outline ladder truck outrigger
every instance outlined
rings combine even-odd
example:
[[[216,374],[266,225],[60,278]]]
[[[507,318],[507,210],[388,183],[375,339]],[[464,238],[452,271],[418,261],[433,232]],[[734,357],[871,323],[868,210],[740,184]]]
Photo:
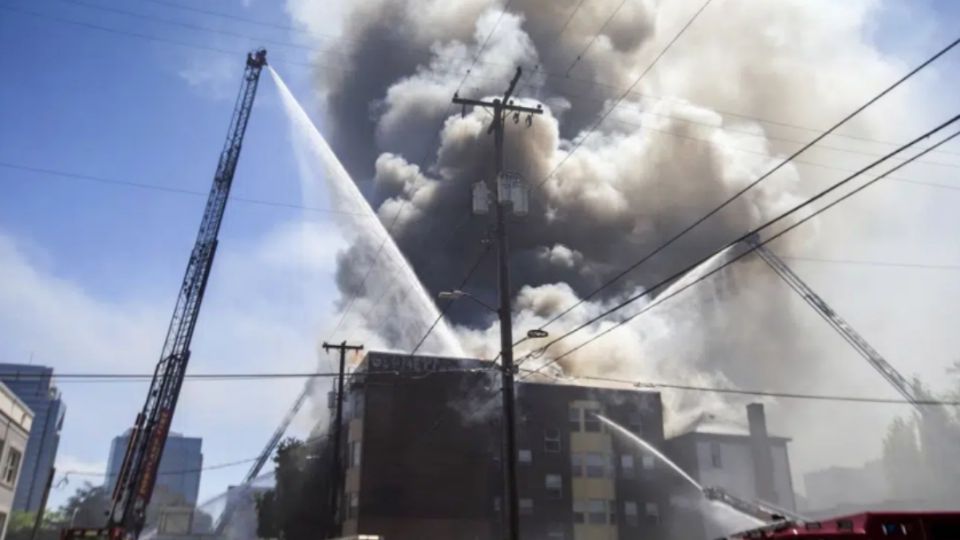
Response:
[[[62,540],[105,538],[111,540],[135,540],[143,529],[165,444],[167,440],[190,355],[190,346],[217,247],[219,232],[262,69],[266,64],[266,50],[260,49],[248,54],[242,84],[233,113],[225,145],[220,157],[195,244],[191,253],[162,351],[142,411],[137,415],[114,487],[105,526],[100,528],[69,528],[62,531]]]

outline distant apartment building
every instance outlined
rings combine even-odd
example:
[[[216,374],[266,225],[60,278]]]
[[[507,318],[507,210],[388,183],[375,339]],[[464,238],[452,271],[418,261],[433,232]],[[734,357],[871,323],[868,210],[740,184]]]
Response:
[[[66,408],[59,391],[52,383],[53,369],[45,366],[21,364],[0,364],[0,378],[34,413],[33,429],[30,433],[21,473],[21,477],[14,500],[13,509],[36,513],[43,501],[43,493],[49,476],[56,460]]]
[[[12,510],[16,491],[33,422],[33,413],[27,405],[21,400],[7,386],[0,382],[0,540],[4,540],[10,516]]]
[[[666,447],[670,457],[699,483],[705,487],[719,487],[742,499],[763,501],[789,511],[796,511],[796,500],[792,480],[787,445],[790,439],[768,434],[763,406],[759,404],[747,405],[748,430],[702,424],[695,429],[666,440]],[[705,503],[700,493],[688,486],[680,486],[672,497],[672,504],[678,514],[687,516],[677,520],[684,524],[684,538],[716,538],[717,526],[726,526],[730,523],[711,522],[713,509]]]
[[[342,449],[344,472],[340,525],[342,536],[377,535],[393,540],[433,538],[489,539],[502,537],[503,499],[499,375],[484,361],[370,352],[358,367],[345,392],[346,413],[343,424]],[[607,429],[595,414],[603,414],[658,447],[664,446],[661,397],[657,392],[522,382],[517,387],[517,457],[521,538],[556,540],[575,539],[675,538],[668,529],[669,495],[665,487],[672,485],[671,473],[633,443]],[[318,432],[315,438],[330,440]]]
[[[197,502],[203,462],[202,449],[202,439],[198,437],[186,437],[180,434],[171,432],[166,442],[157,475],[154,491],[153,502],[171,506],[195,506]],[[111,444],[107,467],[106,487],[112,491],[121,467],[129,441],[131,429],[122,435],[114,438]]]

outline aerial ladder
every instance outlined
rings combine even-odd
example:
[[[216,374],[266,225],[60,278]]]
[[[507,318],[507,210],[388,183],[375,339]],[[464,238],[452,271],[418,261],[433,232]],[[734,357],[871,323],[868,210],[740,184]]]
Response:
[[[214,532],[214,537],[222,537],[225,530],[232,518],[239,503],[237,498],[244,496],[248,488],[257,477],[277,446],[290,424],[305,402],[310,392],[311,386],[308,380],[293,405],[271,436],[263,449],[246,474],[242,483],[238,488],[238,492],[232,495],[228,494],[224,509],[217,522]]]
[[[918,385],[913,385],[905,378],[845,320],[805,283],[774,253],[763,245],[755,235],[747,239],[747,243],[760,257],[858,352],[862,355],[901,396],[912,405],[919,415],[918,434],[922,445],[938,474],[947,474],[954,478],[960,478],[960,463],[954,458],[960,446],[960,429],[944,408],[927,404],[933,399]]]
[[[739,497],[720,487],[705,487],[702,491],[704,496],[709,500],[721,503],[739,512],[769,524],[787,521],[804,521],[808,519],[796,513],[761,500],[750,500]]]
[[[98,538],[113,540],[135,540],[143,529],[161,459],[170,429],[190,355],[190,347],[201,305],[217,247],[220,228],[262,69],[266,64],[266,51],[261,49],[247,54],[245,71],[225,144],[220,157],[195,244],[190,256],[163,347],[143,408],[136,418],[114,488],[105,526],[101,528],[70,528],[63,531],[62,540]]]
[[[830,326],[877,370],[885,380],[923,415],[929,410],[919,404],[926,398],[905,378],[845,320],[837,313],[775,254],[761,243],[754,236],[747,240],[747,244],[754,249],[757,254],[765,262],[826,321]]]

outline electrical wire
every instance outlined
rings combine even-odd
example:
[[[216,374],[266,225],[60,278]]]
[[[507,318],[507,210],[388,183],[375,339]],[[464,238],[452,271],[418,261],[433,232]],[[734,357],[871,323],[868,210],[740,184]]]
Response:
[[[680,38],[710,4],[713,0],[706,0],[700,7],[687,21],[673,37],[659,52],[635,80],[595,122],[591,125],[571,148],[565,157],[537,184],[539,188],[556,174],[556,173],[596,130],[606,119],[623,99],[625,99],[652,69],[657,65],[660,60]]]
[[[942,265],[915,263],[905,263],[885,261],[841,259],[834,259],[804,256],[790,255],[778,255],[782,259],[798,261],[860,266],[907,268],[939,270],[960,270],[960,264],[950,265]]]
[[[36,167],[8,162],[0,161],[0,167],[28,172],[101,183],[159,191],[170,193],[203,197],[207,197],[209,193],[175,187],[144,183],[128,180],[114,179],[59,170]],[[326,208],[312,207],[292,203],[288,203],[236,196],[231,195],[229,200],[244,203],[264,206],[285,208],[315,212],[332,214],[366,216],[364,213],[344,211]]]
[[[434,329],[445,316],[450,307],[453,305],[453,300],[448,300],[442,308],[440,312],[421,339],[417,343],[408,355],[413,356],[417,352],[427,339]],[[466,285],[477,270],[489,252],[491,243],[487,241],[476,260],[463,278],[455,288],[461,291]]]
[[[454,93],[456,95],[462,88],[472,71],[489,42],[499,26],[503,18],[507,12],[513,0],[508,0],[502,9],[497,19],[474,56],[460,83],[457,87]]]
[[[729,197],[718,206],[684,228],[665,242],[608,280],[549,320],[540,328],[545,328],[568,314],[574,309],[603,291],[664,250],[689,232],[721,211],[742,195],[781,169],[801,154],[821,141],[858,114],[878,101],[906,81],[955,47],[960,42],[958,38],[903,76],[878,94],[873,97],[816,137],[763,174]],[[554,173],[578,147],[575,146],[554,169]],[[888,157],[898,152],[887,153]],[[552,171],[544,180],[552,176]]]
[[[582,376],[564,378],[569,381],[586,380],[611,383],[625,384],[635,388],[656,388],[713,393],[809,400],[885,404],[937,406],[960,406],[960,401],[952,400],[921,400],[911,401],[904,399],[841,395],[817,394],[790,392],[740,389],[706,386],[624,379],[584,375]]]
[[[533,371],[538,372],[606,335],[628,323],[644,313],[694,286],[739,260],[760,246],[766,245],[827,210],[882,179],[891,173],[909,164],[909,160],[895,166],[823,207],[818,209],[765,240],[749,246],[746,250],[665,297],[656,299],[655,303],[649,304],[636,313],[618,322],[609,328],[545,363]],[[667,279],[660,282],[586,323],[550,342],[543,350],[550,346],[640,298],[664,286],[695,268],[713,256],[743,241],[792,212],[788,212],[732,242],[719,251]],[[917,159],[960,135],[958,131],[914,156]],[[960,114],[951,120],[908,144],[911,145],[932,135],[960,119]],[[816,199],[859,175],[856,174],[818,194]],[[814,200],[814,198],[801,205],[804,206]]]
[[[56,384],[71,383],[105,383],[112,382],[123,383],[127,382],[138,383],[152,381],[154,373],[78,372],[46,375],[17,372],[0,372],[0,380],[7,382],[39,380],[53,380]],[[183,376],[186,381],[199,382],[261,381],[268,380],[334,378],[339,376],[339,372],[239,372],[235,373],[224,372],[220,373],[188,373]],[[354,371],[351,376],[388,375],[415,377],[411,372],[399,370],[387,370],[367,371]],[[471,373],[495,369],[491,368],[458,368],[433,370],[425,372],[424,376],[443,373]],[[420,374],[415,378],[423,378]]]
[[[172,471],[158,472],[156,476],[169,476],[180,475],[213,470],[228,468],[256,461],[260,456],[241,460],[216,464],[199,468],[187,469]],[[76,470],[69,470],[61,472],[64,477],[71,475],[78,476],[87,476],[106,477],[111,475],[106,472],[100,472]]]
[[[622,0],[620,4],[615,8],[594,36],[580,52],[570,64],[566,71],[568,77],[571,71],[581,60],[586,54],[609,24],[626,3],[627,0]]]

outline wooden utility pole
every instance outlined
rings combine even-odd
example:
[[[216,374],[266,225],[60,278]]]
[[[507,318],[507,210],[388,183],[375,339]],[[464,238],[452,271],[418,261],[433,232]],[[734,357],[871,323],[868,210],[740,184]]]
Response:
[[[498,270],[499,306],[498,313],[500,325],[502,394],[503,406],[503,445],[504,483],[505,539],[519,540],[519,511],[516,476],[516,441],[514,383],[515,368],[513,362],[511,301],[510,297],[509,252],[506,214],[510,210],[504,207],[509,201],[498,195],[507,190],[499,189],[503,173],[504,120],[507,114],[529,114],[528,125],[533,114],[542,114],[542,107],[533,108],[514,105],[511,97],[522,72],[519,66],[502,98],[490,102],[461,98],[455,94],[452,102],[465,107],[469,105],[493,109],[493,120],[487,133],[494,133],[496,183],[493,190],[496,195],[496,234],[498,250]]]
[[[345,370],[345,360],[347,351],[363,351],[363,345],[347,345],[346,340],[339,344],[329,344],[324,342],[322,346],[325,351],[338,350],[340,355],[336,399],[335,415],[333,426],[333,438],[330,506],[331,514],[331,524],[330,537],[340,536],[340,524],[337,519],[341,488],[341,481],[342,477],[340,459],[341,451],[342,413],[343,405]]]
[[[51,467],[42,496],[41,503],[37,511],[34,524],[31,533],[30,540],[36,540],[38,532],[44,516],[45,510],[52,484],[55,475],[56,469],[55,467]]]

